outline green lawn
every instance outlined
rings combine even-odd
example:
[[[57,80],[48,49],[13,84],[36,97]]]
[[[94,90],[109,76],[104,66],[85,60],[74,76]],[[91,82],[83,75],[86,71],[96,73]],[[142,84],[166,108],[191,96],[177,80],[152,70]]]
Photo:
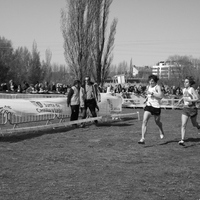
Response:
[[[177,144],[180,138],[181,110],[162,110],[162,121],[166,136],[162,141],[159,137],[159,133],[152,117],[148,126],[148,132],[146,136],[146,144],[142,145],[136,144],[140,138],[142,120],[138,121],[136,118],[125,118],[120,121],[110,122],[101,122],[97,128],[95,125],[90,125],[83,128],[68,128],[29,133],[25,135],[5,137],[0,138],[0,199],[5,200],[109,200],[196,200],[200,200],[200,134],[198,134],[196,129],[192,127],[191,122],[188,123],[186,135],[186,142],[184,147]],[[139,111],[142,119],[143,109],[124,109],[124,113]],[[200,115],[198,119],[200,122]]]

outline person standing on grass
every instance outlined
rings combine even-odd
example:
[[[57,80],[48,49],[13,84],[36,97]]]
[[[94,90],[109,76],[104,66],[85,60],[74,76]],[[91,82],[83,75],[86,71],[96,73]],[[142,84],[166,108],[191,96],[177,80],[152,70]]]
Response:
[[[181,128],[181,139],[178,143],[178,144],[183,146],[184,145],[184,141],[186,130],[187,123],[190,117],[193,126],[197,128],[199,131],[200,127],[200,126],[197,121],[198,110],[196,104],[197,101],[199,100],[197,92],[196,92],[192,86],[195,84],[193,77],[189,76],[187,76],[184,81],[183,97],[178,101],[177,106],[182,102],[183,102],[183,107],[181,119],[182,123]]]
[[[87,116],[87,109],[89,108],[90,111],[92,115],[92,117],[97,117],[96,108],[99,112],[98,102],[100,101],[100,94],[97,83],[92,83],[89,76],[86,76],[84,82],[85,83],[81,86],[80,93],[80,105],[82,109],[83,114],[82,119],[85,119]],[[95,120],[95,124],[99,123],[97,122],[99,121]],[[84,127],[84,124],[82,124],[82,127]]]
[[[143,119],[142,126],[142,134],[141,138],[138,143],[141,144],[145,144],[145,135],[147,131],[147,125],[150,118],[153,114],[155,122],[159,129],[160,134],[160,138],[163,139],[164,137],[164,133],[160,119],[161,119],[160,114],[161,116],[161,99],[163,98],[163,94],[161,90],[161,86],[157,84],[158,80],[159,80],[157,76],[155,75],[150,75],[148,79],[149,80],[149,84],[146,91],[147,95],[146,101],[146,105],[144,109]]]
[[[80,101],[80,82],[79,80],[75,80],[73,85],[70,89],[67,97],[67,102],[68,108],[70,105],[71,109],[71,114],[70,121],[78,120],[79,115]]]

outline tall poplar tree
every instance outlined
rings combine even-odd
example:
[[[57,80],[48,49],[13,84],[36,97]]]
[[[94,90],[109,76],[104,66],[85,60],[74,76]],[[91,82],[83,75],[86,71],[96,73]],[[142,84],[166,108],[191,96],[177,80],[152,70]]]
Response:
[[[41,71],[42,73],[41,66],[40,57],[39,53],[37,49],[37,45],[35,41],[34,40],[32,48],[32,52],[30,64],[28,67],[29,67],[28,72],[28,82],[31,84],[36,84],[38,80],[40,83],[41,79]]]
[[[11,41],[6,39],[7,38],[1,37],[0,38],[0,71],[1,69],[0,78],[0,83],[9,81],[9,74],[12,58],[13,60],[13,49]]]
[[[68,65],[75,78],[82,80],[85,75],[89,75],[93,77],[95,81],[99,84],[103,83],[107,77],[112,60],[112,52],[114,45],[114,38],[116,31],[117,20],[114,19],[110,27],[110,31],[106,39],[106,33],[108,22],[109,10],[112,0],[66,0],[66,8],[61,10],[61,30],[63,35],[64,41],[64,53],[66,62]]]

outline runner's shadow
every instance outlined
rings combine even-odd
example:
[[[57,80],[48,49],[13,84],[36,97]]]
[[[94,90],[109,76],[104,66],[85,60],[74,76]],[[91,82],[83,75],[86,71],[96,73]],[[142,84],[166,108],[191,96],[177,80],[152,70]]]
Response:
[[[184,148],[187,148],[196,146],[200,145],[199,141],[200,143],[200,138],[188,138],[184,141],[187,142],[194,142],[190,145],[184,146]]]
[[[163,143],[151,145],[150,145],[147,146],[147,145],[143,148],[147,148],[161,145],[166,145],[172,143],[178,143],[179,140],[175,139],[177,140],[170,140]]]
[[[177,139],[173,140],[170,140],[160,144],[158,145],[166,145],[172,143],[178,143],[179,140]]]
[[[166,145],[170,143],[177,142],[179,141],[167,141],[167,142],[159,144],[147,145],[144,146],[144,148],[148,148],[157,146],[162,145]]]
[[[132,126],[133,124],[122,123],[110,122],[112,123],[108,122],[104,122],[106,123],[100,123],[96,126],[99,127],[107,127],[116,126],[123,127],[128,126]]]
[[[184,148],[189,148],[190,147],[199,145],[200,144],[196,144],[195,143],[200,142],[200,138],[188,138],[184,140],[185,144],[184,143]],[[179,140],[175,139],[177,140],[173,140],[167,141],[166,142],[159,144],[162,145],[166,145],[172,143],[178,143]],[[193,143],[195,144],[188,145],[186,147],[186,143],[189,142],[195,142]]]
[[[200,138],[186,138],[188,139],[184,140],[186,142],[200,142]]]

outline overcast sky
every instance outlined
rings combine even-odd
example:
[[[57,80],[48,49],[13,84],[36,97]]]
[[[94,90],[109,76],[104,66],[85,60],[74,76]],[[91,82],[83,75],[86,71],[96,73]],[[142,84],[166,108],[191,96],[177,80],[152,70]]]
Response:
[[[200,25],[199,21],[200,17],[200,0],[113,0],[110,9],[110,21],[117,17],[118,21],[117,30],[115,38],[115,47],[113,52],[114,56],[113,65],[125,61],[129,63],[132,58],[132,63],[138,66],[153,65],[160,61],[165,60],[172,55],[190,55],[196,58],[200,58]],[[63,38],[60,29],[60,10],[65,7],[65,0],[0,0],[0,36],[12,41],[14,49],[20,46],[26,46],[31,50],[34,39],[35,40],[42,59],[44,58],[46,48],[52,50],[52,63],[65,64],[63,52]]]

